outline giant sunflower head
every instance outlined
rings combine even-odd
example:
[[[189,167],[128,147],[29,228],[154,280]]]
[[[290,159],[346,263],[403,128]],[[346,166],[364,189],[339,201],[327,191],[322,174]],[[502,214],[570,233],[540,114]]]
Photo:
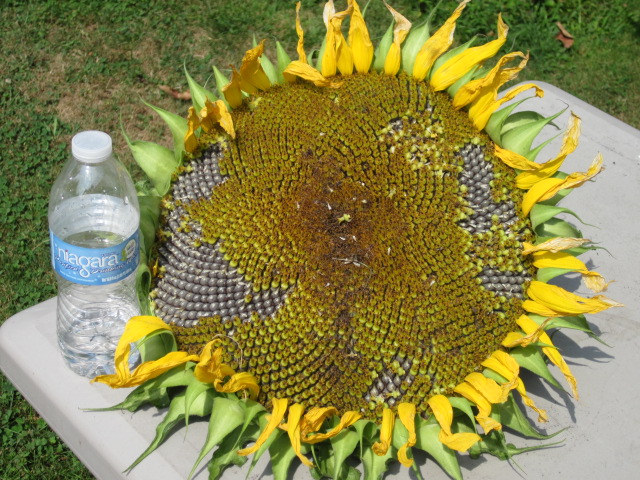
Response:
[[[361,458],[368,478],[377,478],[390,458],[412,466],[412,447],[427,451],[454,479],[461,476],[454,451],[490,452],[507,459],[519,450],[505,443],[503,425],[526,435],[535,434],[514,400],[514,394],[544,422],[547,414],[528,396],[519,374],[522,366],[559,386],[544,360],[558,366],[576,396],[576,381],[545,330],[566,327],[590,331],[583,315],[619,305],[603,295],[582,298],[547,282],[559,275],[578,272],[595,293],[606,289],[605,280],[576,257],[590,244],[570,224],[557,218],[559,199],[601,171],[600,157],[583,173],[560,173],[564,159],[577,145],[580,119],[572,115],[559,155],[543,163],[533,161],[542,147],[531,148],[536,135],[554,118],[513,112],[520,101],[501,109],[501,105],[526,90],[543,91],[529,83],[498,97],[498,90],[524,67],[529,56],[516,51],[491,61],[506,41],[508,27],[498,15],[496,39],[475,47],[471,41],[451,49],[456,22],[468,2],[464,0],[440,28],[433,30],[426,24],[418,28],[389,6],[394,22],[375,50],[356,0],[339,13],[331,0],[325,6],[326,38],[319,52],[306,56],[302,23],[297,15],[298,59],[292,61],[278,44],[275,65],[264,56],[264,41],[249,50],[229,81],[215,68],[216,95],[188,77],[194,104],[186,120],[156,108],[174,133],[174,152],[154,144],[130,142],[134,155],[153,183],[141,193],[146,264],[141,270],[139,286],[147,316],[131,319],[116,354],[117,374],[97,378],[114,386],[139,386],[123,404],[127,408],[170,402],[170,416],[210,415],[214,439],[208,438],[199,460],[220,444],[210,463],[212,473],[250,453],[270,450],[275,471],[284,474],[296,456],[318,474],[343,479],[353,468],[342,464],[349,455]],[[137,341],[146,361],[131,372],[127,360],[131,341]]]

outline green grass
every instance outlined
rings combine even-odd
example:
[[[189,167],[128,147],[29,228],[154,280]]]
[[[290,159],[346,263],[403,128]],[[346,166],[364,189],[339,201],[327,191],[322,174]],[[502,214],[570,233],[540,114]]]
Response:
[[[164,125],[142,104],[141,99],[184,115],[189,105],[165,95],[158,87],[164,84],[181,91],[186,90],[183,66],[202,83],[210,78],[212,64],[229,73],[229,63],[238,64],[252,37],[267,38],[271,54],[276,39],[281,41],[292,55],[295,51],[294,2],[266,0],[171,0],[150,2],[82,0],[56,0],[4,1],[0,5],[0,115],[0,279],[0,322],[19,311],[55,295],[54,278],[50,271],[46,213],[48,191],[67,156],[69,139],[77,131],[93,128],[111,132],[116,150],[128,165],[131,161],[120,130],[121,124],[134,139],[171,142]],[[640,124],[640,80],[639,43],[640,8],[625,0],[607,1],[607,9],[597,0],[474,0],[458,23],[457,38],[468,38],[476,32],[489,39],[494,35],[496,14],[500,8],[512,31],[506,48],[530,51],[531,61],[519,80],[532,79],[548,81],[638,128]],[[3,479],[60,478],[88,478],[92,477],[4,377],[0,376],[0,470]],[[303,18],[307,48],[318,47],[324,34],[321,1],[303,1]],[[382,35],[390,20],[381,1],[373,0],[367,14],[374,40]],[[417,25],[435,2],[404,0],[391,3]],[[576,38],[573,47],[566,50],[556,38],[558,21]],[[440,23],[458,2],[443,0],[435,18]]]

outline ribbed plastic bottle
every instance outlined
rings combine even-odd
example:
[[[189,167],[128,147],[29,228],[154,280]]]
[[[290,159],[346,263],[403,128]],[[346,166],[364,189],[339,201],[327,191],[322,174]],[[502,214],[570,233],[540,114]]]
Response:
[[[139,305],[135,288],[137,267],[139,262],[139,229],[140,211],[135,188],[126,169],[112,154],[112,140],[108,134],[98,131],[85,131],[74,135],[71,144],[72,156],[66,163],[51,190],[48,215],[50,234],[52,263],[58,282],[57,325],[58,343],[63,356],[70,368],[79,375],[90,377],[114,372],[114,352],[125,325],[132,316],[139,315]]]

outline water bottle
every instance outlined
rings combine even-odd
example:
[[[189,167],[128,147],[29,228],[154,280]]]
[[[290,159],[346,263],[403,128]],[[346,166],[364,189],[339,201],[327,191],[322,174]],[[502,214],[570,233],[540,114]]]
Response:
[[[130,318],[140,313],[135,286],[137,268],[139,261],[139,206],[135,189],[127,170],[112,154],[112,141],[108,134],[98,131],[85,131],[75,135],[71,143],[72,154],[52,187],[48,213],[52,261],[58,284],[57,321],[58,344],[65,361],[75,373],[88,377],[114,373],[114,352],[125,325]]]

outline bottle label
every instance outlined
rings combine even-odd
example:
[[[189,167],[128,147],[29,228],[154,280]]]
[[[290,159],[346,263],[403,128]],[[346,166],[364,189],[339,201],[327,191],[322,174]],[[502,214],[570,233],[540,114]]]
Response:
[[[111,247],[103,248],[88,248],[76,246],[65,242],[50,231],[52,262],[54,271],[66,280],[77,284],[94,286],[114,283],[122,280],[135,271],[139,263],[140,256],[139,249],[139,232],[137,229],[134,234],[119,244]]]

